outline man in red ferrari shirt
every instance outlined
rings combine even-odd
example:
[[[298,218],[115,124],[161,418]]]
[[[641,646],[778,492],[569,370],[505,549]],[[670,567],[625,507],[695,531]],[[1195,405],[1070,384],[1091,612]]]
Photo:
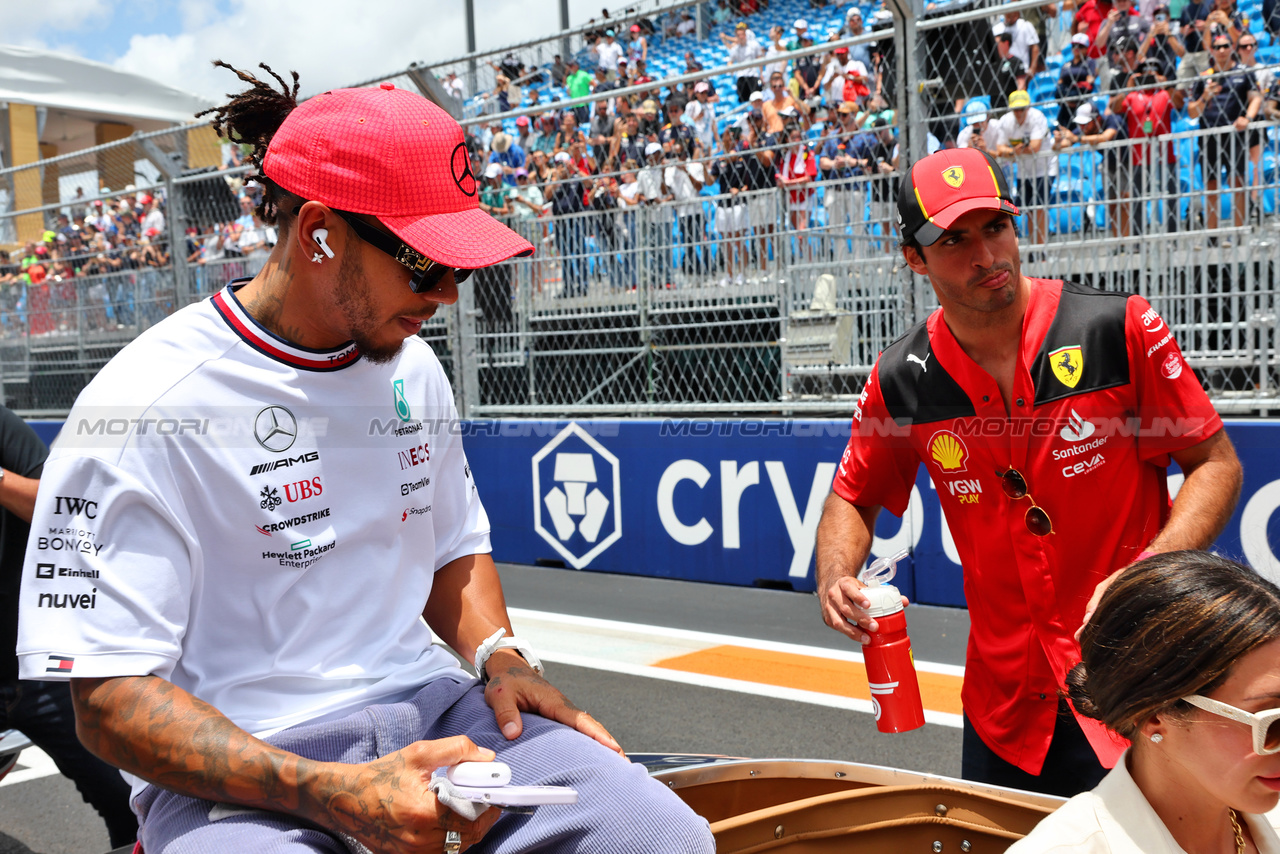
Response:
[[[965,711],[962,775],[968,779],[1068,796],[1094,787],[1125,748],[1094,722],[1076,718],[1057,692],[1080,653],[1074,635],[1110,578],[1146,553],[1205,548],[1221,532],[1238,498],[1242,470],[1222,425],[1164,321],[1142,297],[1022,276],[1010,189],[997,163],[977,149],[949,149],[917,161],[900,190],[898,212],[904,258],[913,271],[929,278],[942,308],[883,351],[854,410],[853,430],[817,531],[817,580],[825,623],[860,643],[878,628],[856,575],[867,559],[879,507],[903,514],[921,462],[933,480],[962,564],[971,625],[962,698]],[[1165,470],[1172,458],[1185,474],[1184,484],[1170,505]]]
[[[1113,7],[1111,0],[1087,0],[1080,7],[1075,16],[1075,25],[1077,32],[1084,31],[1089,38],[1088,58],[1097,60],[1106,57],[1105,46],[1096,44],[1097,33],[1104,21],[1108,19]],[[1084,22],[1086,26],[1084,30],[1079,30],[1080,22]]]

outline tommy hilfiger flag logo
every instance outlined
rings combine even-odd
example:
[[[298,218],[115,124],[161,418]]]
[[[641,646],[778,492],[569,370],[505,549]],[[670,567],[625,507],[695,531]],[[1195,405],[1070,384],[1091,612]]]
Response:
[[[46,672],[57,672],[68,673],[72,671],[74,658],[70,657],[55,655],[50,655]]]

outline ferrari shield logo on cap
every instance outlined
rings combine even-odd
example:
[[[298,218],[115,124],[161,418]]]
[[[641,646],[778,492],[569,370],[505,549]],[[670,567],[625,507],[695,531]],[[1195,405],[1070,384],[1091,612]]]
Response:
[[[1050,364],[1055,377],[1069,388],[1074,388],[1081,378],[1083,366],[1083,356],[1081,346],[1075,345],[1057,349],[1049,354]]]
[[[958,189],[963,185],[965,178],[965,172],[963,167],[954,165],[943,171],[942,175],[945,182],[954,189]]]

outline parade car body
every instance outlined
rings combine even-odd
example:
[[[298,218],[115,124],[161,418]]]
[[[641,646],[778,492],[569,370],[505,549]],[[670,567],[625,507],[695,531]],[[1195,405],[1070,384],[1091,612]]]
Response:
[[[1030,831],[1038,822],[1065,802],[1062,798],[992,786],[941,776],[865,764],[816,760],[763,760],[705,756],[644,754],[630,757],[649,766],[652,776],[666,784],[711,824],[719,854],[858,852],[1000,852]]]
[[[1000,853],[1065,801],[1061,798],[991,786],[936,775],[857,763],[816,760],[776,759],[766,760],[707,755],[649,753],[630,755],[710,822],[719,854],[859,852],[958,852],[962,854]],[[17,731],[0,732],[0,778],[11,769],[29,741]],[[127,854],[138,849],[128,845],[109,854]]]

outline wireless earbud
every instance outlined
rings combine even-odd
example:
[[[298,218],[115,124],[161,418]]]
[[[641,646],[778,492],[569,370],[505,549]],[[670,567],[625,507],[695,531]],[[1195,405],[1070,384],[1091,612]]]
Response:
[[[328,234],[327,229],[319,228],[312,231],[312,238],[318,246],[328,258],[333,259],[336,255],[328,245],[326,241]]]

